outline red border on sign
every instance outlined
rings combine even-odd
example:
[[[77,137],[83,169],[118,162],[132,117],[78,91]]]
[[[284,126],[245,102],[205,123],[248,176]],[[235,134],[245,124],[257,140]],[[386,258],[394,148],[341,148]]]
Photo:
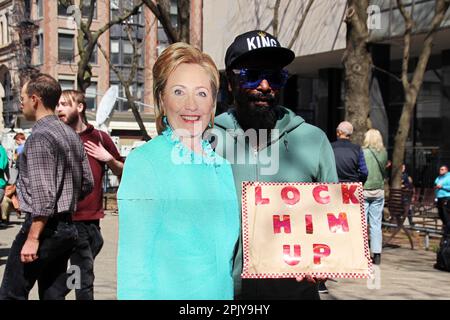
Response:
[[[370,278],[373,273],[373,267],[370,255],[370,250],[368,244],[368,233],[364,209],[364,200],[362,184],[353,182],[345,183],[312,182],[304,183],[300,182],[296,183],[278,182],[258,182],[244,181],[242,184],[242,199],[246,199],[246,194],[249,187],[258,186],[258,185],[265,186],[303,185],[311,185],[336,184],[340,185],[344,184],[349,185],[360,185],[361,187],[358,192],[358,199],[360,202],[360,212],[364,246],[364,254],[368,262],[368,272],[339,273],[323,272],[293,273],[251,273],[248,271],[250,262],[249,261],[249,236],[248,213],[246,201],[242,201],[242,221],[243,243],[243,268],[241,276],[243,278],[257,278],[261,279],[268,278],[292,278],[303,277],[307,275],[331,278],[354,278],[365,279]]]

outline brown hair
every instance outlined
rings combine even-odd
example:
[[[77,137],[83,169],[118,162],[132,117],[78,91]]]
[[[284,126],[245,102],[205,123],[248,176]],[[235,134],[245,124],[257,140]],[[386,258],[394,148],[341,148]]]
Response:
[[[54,111],[58,103],[61,93],[61,89],[60,85],[54,78],[47,74],[40,73],[30,74],[28,81],[26,83],[26,92],[29,97],[34,94],[40,97],[41,100],[44,107],[50,109]]]
[[[67,100],[72,102],[73,103],[78,104],[82,104],[83,106],[82,113],[81,111],[81,116],[83,123],[87,125],[88,123],[85,112],[86,112],[87,105],[86,102],[85,95],[83,92],[76,90],[68,89],[70,90],[66,90],[62,91],[61,96]]]
[[[158,134],[165,130],[166,125],[163,121],[164,111],[162,108],[162,96],[170,74],[181,64],[186,63],[199,65],[207,72],[210,77],[210,79],[213,97],[214,109],[211,118],[211,125],[213,125],[215,109],[215,105],[219,88],[219,73],[215,64],[211,57],[198,49],[188,44],[180,42],[178,42],[171,45],[164,50],[158,58],[153,67],[153,77],[154,81],[153,86],[153,93],[156,105],[156,126]]]

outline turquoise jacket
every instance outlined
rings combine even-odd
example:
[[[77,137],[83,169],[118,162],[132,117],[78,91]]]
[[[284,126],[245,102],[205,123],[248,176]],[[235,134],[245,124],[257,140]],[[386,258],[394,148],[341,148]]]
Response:
[[[232,263],[234,247],[238,238],[239,226],[238,206],[231,167],[226,161],[215,154],[207,142],[202,143],[207,156],[202,157],[193,153],[172,136],[172,132],[169,128],[164,133],[131,152],[126,160],[121,183],[118,192],[119,222],[119,235],[117,269],[117,299],[233,299]]]
[[[450,172],[447,172],[446,174],[442,176],[438,176],[435,181],[435,185],[440,185],[443,187],[440,189],[436,189],[435,192],[436,198],[450,198]]]
[[[0,189],[4,189],[6,187],[7,181],[5,178],[5,172],[7,172],[9,163],[8,158],[6,151],[4,147],[0,145]]]
[[[316,127],[306,123],[304,119],[284,107],[280,107],[279,119],[276,123],[275,130],[272,130],[270,141],[266,147],[256,151],[244,137],[244,133],[237,122],[233,111],[221,115],[216,118],[213,132],[217,137],[213,142],[216,146],[216,152],[226,158],[232,165],[238,198],[241,202],[242,181],[300,182],[338,182],[334,153],[328,139],[323,131]],[[235,282],[235,294],[239,295],[241,286],[242,258],[242,245],[241,240],[235,260],[233,274]]]

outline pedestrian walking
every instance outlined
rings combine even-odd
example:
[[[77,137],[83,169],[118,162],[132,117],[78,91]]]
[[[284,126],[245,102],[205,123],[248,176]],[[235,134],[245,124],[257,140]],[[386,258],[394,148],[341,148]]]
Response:
[[[58,118],[78,133],[85,146],[94,181],[94,188],[92,192],[77,204],[77,209],[73,216],[73,221],[78,233],[75,249],[70,258],[70,264],[79,267],[80,273],[80,287],[75,289],[76,300],[94,300],[94,260],[103,246],[104,241],[100,229],[100,219],[104,218],[103,201],[103,179],[106,167],[110,168],[115,175],[120,177],[123,169],[123,161],[117,149],[108,134],[95,128],[88,122],[85,114],[87,106],[84,93],[76,90],[63,90],[56,111]],[[65,295],[70,292],[70,288],[66,285],[68,274],[59,281],[61,289]]]
[[[6,150],[5,149],[1,144],[0,146],[0,203],[2,203],[5,196],[5,189],[7,185],[8,178],[9,172],[9,161]],[[4,225],[9,222],[8,221],[8,217],[7,212],[2,211],[0,206],[0,212],[1,224]]]
[[[19,158],[19,169],[20,173],[17,186],[21,212],[27,217],[15,239],[10,250],[0,290],[0,299],[28,299],[29,293],[37,280],[40,299],[65,299],[55,287],[56,280],[66,272],[68,260],[73,249],[78,235],[71,219],[78,201],[92,191],[93,180],[87,157],[80,138],[71,128],[60,121],[54,114],[61,92],[60,84],[49,75],[39,73],[32,75],[22,88],[20,97],[22,113],[27,120],[36,122]]]
[[[367,224],[369,224],[369,230],[370,248],[373,255],[372,260],[374,264],[378,265],[381,263],[382,241],[382,219],[385,199],[384,194],[384,184],[385,172],[387,164],[387,153],[384,147],[381,133],[376,129],[369,129],[365,134],[363,149],[365,159],[368,170],[368,177],[365,183],[363,192],[365,201],[364,204]]]
[[[435,196],[437,200],[437,205],[439,216],[442,222],[443,227],[443,231],[445,235],[450,235],[450,175],[449,170],[447,165],[442,165],[439,169],[439,176],[435,180],[434,184],[435,192]]]
[[[360,182],[364,183],[367,179],[368,173],[363,152],[361,146],[355,144],[350,141],[351,136],[353,133],[353,127],[351,123],[347,121],[343,121],[338,126],[336,130],[337,140],[331,144],[335,155],[336,165],[339,182]]]

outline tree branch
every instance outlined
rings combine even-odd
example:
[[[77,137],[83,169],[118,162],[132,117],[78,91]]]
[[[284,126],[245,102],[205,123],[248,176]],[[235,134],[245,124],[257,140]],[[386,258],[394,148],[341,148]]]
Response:
[[[95,2],[96,0],[90,0],[89,8],[89,12],[88,19],[86,25],[87,23],[87,28],[90,29],[93,19],[94,14]],[[80,0],[80,9],[82,13],[82,10],[83,2],[86,0]]]
[[[58,0],[58,4],[59,3],[65,7],[66,8],[67,8],[71,5],[73,5],[73,0]]]
[[[110,67],[114,72],[117,76],[119,80],[122,84],[126,83],[125,79],[123,78],[121,73],[119,69],[111,62],[110,58],[107,53],[103,48],[99,42],[98,47],[99,49],[102,54],[107,61]]]
[[[153,1],[151,0],[142,0],[142,1],[152,12],[155,16],[160,22],[167,36],[170,43],[173,43],[178,41],[177,33],[176,31],[171,24],[170,15],[159,3],[155,5]]]
[[[190,41],[190,28],[189,24],[190,8],[190,0],[178,0],[177,3],[178,12],[177,16],[178,26],[178,31],[177,35],[178,41],[183,41],[181,42],[189,43]]]
[[[413,75],[411,83],[413,86],[420,81],[421,84],[421,79],[425,70],[431,51],[433,39],[436,31],[438,29],[445,17],[445,14],[450,5],[450,1],[436,0],[435,10],[435,14],[432,20],[431,27],[426,35],[421,53],[418,60],[417,67]],[[419,88],[414,88],[417,90]]]
[[[118,24],[128,19],[129,17],[138,13],[139,9],[143,4],[140,0],[130,11],[126,10],[125,13],[120,16],[116,18],[111,20],[98,30],[94,33],[93,37],[96,41],[98,39],[100,35],[101,35],[113,26],[113,25]]]
[[[302,27],[306,19],[308,13],[311,7],[314,2],[314,0],[309,0],[308,4],[304,12],[295,32],[293,37],[290,42],[288,46],[288,47],[290,50],[293,46],[298,37]]]
[[[393,78],[399,82],[403,82],[401,81],[403,80],[396,75],[386,70],[376,66],[373,64],[371,64],[371,67],[376,70],[386,74]]]
[[[139,64],[138,60],[140,56],[139,49],[144,45],[144,41],[138,44],[136,39],[132,36],[131,32],[131,28],[128,23],[126,29],[129,41],[132,43],[133,50],[133,54],[131,66],[127,79],[122,76],[122,72],[112,63],[105,50],[104,50],[99,43],[98,46],[103,55],[108,62],[111,68],[118,78],[125,92],[127,100],[142,134],[144,140],[147,141],[151,140],[151,138],[148,134],[143,122],[142,118],[136,106],[134,97],[132,95],[129,88],[135,77]]]
[[[292,0],[288,0],[288,1],[283,12],[283,14],[281,18],[281,22],[280,20],[279,25],[284,25],[284,21],[286,20],[286,17],[290,4],[291,6]]]
[[[143,40],[139,45],[137,40],[133,38],[131,33],[132,29],[127,23],[126,32],[127,30],[127,35],[129,40],[132,45],[133,50],[133,54],[130,73],[128,79],[128,86],[132,81],[135,77],[139,65],[138,60],[140,56],[139,51],[139,50],[144,42]]]
[[[420,88],[422,84],[427,65],[431,52],[433,41],[433,37],[444,18],[446,12],[450,5],[450,0],[435,0],[435,12],[430,29],[425,38],[419,58],[412,77],[411,82],[408,83],[407,74],[410,45],[413,22],[410,15],[406,11],[401,2],[401,0],[397,0],[398,7],[405,21],[405,44],[402,71],[402,80],[404,88],[405,101],[402,110],[396,135],[395,134],[394,144],[391,186],[392,189],[401,189],[401,164],[404,163],[404,153],[410,127],[411,120]]]
[[[405,22],[404,43],[403,55],[402,66],[402,73],[401,77],[403,86],[406,91],[409,87],[408,74],[408,69],[410,50],[411,39],[411,35],[413,27],[413,22],[410,14],[406,10],[401,0],[397,0],[397,5],[400,12]]]
[[[281,0],[276,0],[274,7],[273,21],[272,25],[273,29],[273,33],[274,37],[278,37],[278,33],[279,15],[279,9]]]

